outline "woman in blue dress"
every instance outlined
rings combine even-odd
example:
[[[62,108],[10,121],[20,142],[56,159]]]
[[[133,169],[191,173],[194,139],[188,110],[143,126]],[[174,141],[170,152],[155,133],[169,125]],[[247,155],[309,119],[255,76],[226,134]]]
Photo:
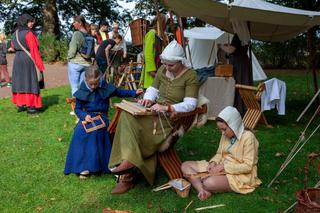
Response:
[[[67,156],[64,173],[67,175],[71,173],[79,174],[81,178],[85,178],[91,173],[110,173],[108,166],[109,159],[111,148],[109,137],[107,130],[109,123],[108,118],[109,100],[112,96],[125,97],[135,97],[135,96],[143,93],[143,89],[133,90],[125,90],[119,89],[101,79],[101,73],[97,67],[91,66],[85,71],[85,79],[81,84],[79,89],[75,92],[74,96],[76,100],[75,112],[79,119],[74,131]],[[93,118],[100,115],[105,124],[105,127],[87,133],[82,123],[84,122],[88,124],[93,122]]]

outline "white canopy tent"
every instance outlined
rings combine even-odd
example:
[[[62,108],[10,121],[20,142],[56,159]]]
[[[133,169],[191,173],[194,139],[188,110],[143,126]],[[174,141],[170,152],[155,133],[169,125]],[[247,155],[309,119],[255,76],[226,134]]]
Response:
[[[226,33],[217,28],[213,27],[197,27],[185,30],[184,31],[184,36],[189,39],[190,55],[188,49],[186,50],[188,59],[192,62],[193,68],[197,69],[199,68],[211,66],[217,62],[217,49],[218,51],[217,44],[219,43],[223,44],[226,43],[230,43],[233,36],[232,34]],[[267,77],[254,54],[252,54],[253,79],[253,80],[258,81],[267,79]]]
[[[164,4],[178,15],[182,17],[196,17],[227,32],[232,33],[242,34],[237,26],[244,25],[249,26],[250,35],[252,39],[264,41],[281,41],[293,38],[310,28],[316,25],[320,25],[320,12],[302,10],[290,8],[274,4],[261,0],[235,0],[229,5],[226,0],[222,2],[215,0],[164,0]]]

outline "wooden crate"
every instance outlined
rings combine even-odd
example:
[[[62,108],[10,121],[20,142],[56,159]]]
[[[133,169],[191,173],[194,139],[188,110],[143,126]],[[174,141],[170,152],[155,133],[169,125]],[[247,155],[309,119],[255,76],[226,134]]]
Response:
[[[219,64],[215,69],[215,76],[220,77],[232,77],[233,75],[233,65],[229,64]]]

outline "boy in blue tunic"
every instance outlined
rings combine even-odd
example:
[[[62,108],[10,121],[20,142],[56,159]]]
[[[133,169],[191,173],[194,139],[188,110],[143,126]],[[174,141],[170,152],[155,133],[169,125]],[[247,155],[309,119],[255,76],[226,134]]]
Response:
[[[79,89],[75,92],[74,96],[76,99],[75,112],[79,119],[74,131],[67,155],[64,173],[67,175],[71,173],[80,174],[81,179],[85,178],[91,173],[110,173],[108,166],[109,159],[111,148],[109,137],[107,130],[109,123],[108,118],[109,100],[112,96],[125,97],[134,97],[143,93],[143,89],[133,90],[125,90],[119,89],[101,79],[102,75],[97,66],[90,66],[85,73],[85,79],[81,84]],[[99,114],[107,126],[87,133],[84,128],[82,122],[88,123],[92,123],[94,117],[98,116]]]

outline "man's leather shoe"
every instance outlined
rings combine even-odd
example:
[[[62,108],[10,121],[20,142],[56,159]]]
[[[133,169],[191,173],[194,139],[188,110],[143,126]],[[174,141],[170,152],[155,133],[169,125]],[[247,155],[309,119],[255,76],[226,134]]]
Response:
[[[133,178],[133,174],[129,173],[130,174],[127,174],[119,176],[117,183],[117,185],[112,189],[111,194],[115,195],[120,194],[122,194],[128,191],[134,187]]]
[[[115,174],[121,175],[129,172],[130,171],[134,168],[135,168],[135,165],[133,164],[127,160],[123,160],[119,166],[112,170],[112,173]]]

